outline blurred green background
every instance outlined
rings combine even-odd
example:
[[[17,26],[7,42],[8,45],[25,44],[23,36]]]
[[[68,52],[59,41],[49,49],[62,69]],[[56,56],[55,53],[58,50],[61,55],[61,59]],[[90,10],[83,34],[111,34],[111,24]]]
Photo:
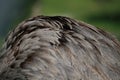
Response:
[[[120,0],[8,0],[0,0],[0,44],[1,46],[4,41],[4,39],[7,33],[19,23],[25,19],[31,17],[39,15],[50,15],[48,16],[55,15],[61,15],[66,16],[80,20],[81,20],[88,23],[101,28],[108,32],[109,32],[117,36],[117,37],[120,41]]]

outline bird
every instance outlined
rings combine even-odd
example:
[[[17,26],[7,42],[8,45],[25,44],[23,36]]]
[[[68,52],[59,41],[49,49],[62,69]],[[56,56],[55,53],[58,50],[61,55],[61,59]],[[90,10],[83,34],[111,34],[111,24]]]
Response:
[[[64,16],[47,16],[41,15],[39,16],[33,17],[25,20],[19,24],[18,25],[18,26],[11,31],[10,31],[0,52],[0,80],[120,80],[120,44],[116,37],[109,33],[105,31],[87,23],[74,19]]]

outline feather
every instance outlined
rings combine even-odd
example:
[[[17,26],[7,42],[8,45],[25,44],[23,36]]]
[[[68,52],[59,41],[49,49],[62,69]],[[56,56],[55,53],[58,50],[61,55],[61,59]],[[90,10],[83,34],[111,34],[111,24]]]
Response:
[[[37,16],[24,21],[17,26],[13,31],[11,31],[6,40],[0,55],[0,80],[17,80],[15,79],[24,80],[119,80],[120,78],[120,44],[118,40],[110,34],[89,24],[66,17],[60,16]]]

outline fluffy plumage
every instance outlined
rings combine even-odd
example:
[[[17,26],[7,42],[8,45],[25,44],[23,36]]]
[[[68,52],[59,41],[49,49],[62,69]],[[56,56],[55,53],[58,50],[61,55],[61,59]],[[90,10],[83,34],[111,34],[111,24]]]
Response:
[[[113,37],[109,34],[100,29],[98,29],[95,27],[83,22],[79,22],[73,19],[67,17],[57,16],[36,16],[38,17],[31,18],[20,23],[14,30],[10,32],[7,38],[0,55],[0,80],[119,80],[120,78],[120,45],[118,41]]]

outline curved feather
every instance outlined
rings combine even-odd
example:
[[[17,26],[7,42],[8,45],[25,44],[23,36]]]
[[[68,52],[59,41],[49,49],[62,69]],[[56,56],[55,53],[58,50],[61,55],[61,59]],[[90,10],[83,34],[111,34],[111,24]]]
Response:
[[[0,58],[1,60],[0,65],[1,63],[0,70],[2,76],[4,73],[4,77],[8,76],[6,72],[7,70],[9,74],[12,68],[14,70],[12,71],[16,74],[15,71],[19,71],[20,69],[20,74],[23,78],[20,80],[119,80],[120,78],[120,43],[113,36],[108,33],[89,24],[66,17],[58,16],[36,16],[38,17],[31,18],[22,22],[11,32],[6,40],[6,43],[4,44],[3,53]],[[9,76],[15,77],[17,75],[14,75],[14,76],[10,75]]]

